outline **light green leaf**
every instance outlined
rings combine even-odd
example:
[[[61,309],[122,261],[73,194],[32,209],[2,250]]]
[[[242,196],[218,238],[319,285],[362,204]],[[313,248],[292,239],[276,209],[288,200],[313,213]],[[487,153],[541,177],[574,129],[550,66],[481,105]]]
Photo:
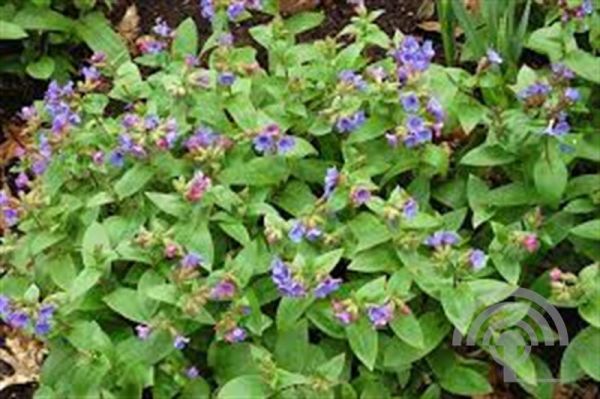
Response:
[[[576,226],[571,229],[571,233],[577,236],[593,240],[600,241],[600,219],[595,219]]]
[[[475,314],[476,308],[476,301],[473,293],[468,285],[464,283],[454,287],[443,289],[441,293],[441,300],[444,311],[448,318],[461,333],[461,334],[466,335],[470,324]]]
[[[568,171],[558,152],[557,146],[552,143],[547,147],[547,151],[542,153],[540,157],[536,162],[534,166],[534,182],[541,199],[548,204],[554,205],[559,202],[566,187],[568,178]]]
[[[151,180],[154,175],[154,171],[152,167],[142,163],[138,163],[126,172],[115,184],[114,188],[119,199],[123,199],[132,195],[139,191]]]
[[[361,317],[359,320],[346,327],[346,335],[352,350],[363,364],[371,371],[374,369],[378,351],[378,333],[365,317]]]
[[[44,56],[34,62],[29,63],[26,68],[26,72],[32,77],[36,79],[45,80],[49,78],[53,73],[55,69],[55,64],[54,59],[48,56]]]
[[[6,21],[0,20],[0,40],[15,40],[22,39],[28,36],[25,30],[23,29],[17,24]]]
[[[196,55],[198,51],[198,36],[196,24],[192,18],[186,18],[178,27],[175,32],[175,38],[172,44],[172,53],[174,57],[183,58],[188,55]]]
[[[396,316],[390,324],[393,331],[399,338],[409,345],[419,348],[424,348],[424,337],[418,320],[413,313],[406,315],[402,314]]]

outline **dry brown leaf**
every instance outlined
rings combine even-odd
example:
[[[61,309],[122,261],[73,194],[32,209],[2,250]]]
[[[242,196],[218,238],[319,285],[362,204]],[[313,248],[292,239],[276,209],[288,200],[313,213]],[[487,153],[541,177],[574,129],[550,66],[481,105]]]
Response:
[[[284,14],[292,14],[297,13],[303,11],[307,11],[316,8],[319,3],[319,0],[280,0],[279,5],[280,11]]]
[[[417,11],[416,16],[417,20],[425,20],[429,19],[434,16],[435,10],[435,5],[433,0],[423,0]]]
[[[140,30],[140,17],[136,6],[137,5],[133,4],[128,7],[123,17],[119,23],[117,27],[118,33],[132,46],[137,38],[138,38]]]
[[[11,385],[24,384],[38,381],[43,361],[47,351],[44,345],[40,342],[17,331],[13,331],[7,327],[2,328],[2,335],[5,335],[5,346],[0,348],[0,359],[10,365],[15,373],[9,376],[4,376],[0,381],[0,391]]]

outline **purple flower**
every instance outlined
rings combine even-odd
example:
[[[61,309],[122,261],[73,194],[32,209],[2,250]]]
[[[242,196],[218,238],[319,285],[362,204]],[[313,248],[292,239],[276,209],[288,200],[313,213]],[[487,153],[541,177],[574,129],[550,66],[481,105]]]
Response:
[[[11,303],[10,298],[9,298],[5,295],[0,295],[0,315],[1,317],[5,317],[9,312],[11,307]]]
[[[394,307],[392,303],[388,303],[378,306],[369,306],[367,309],[367,314],[370,321],[375,328],[380,328],[384,327],[393,319],[394,315]]]
[[[424,128],[418,131],[411,131],[406,134],[403,139],[404,144],[408,148],[413,148],[425,143],[431,142],[432,138],[432,130],[428,128]]]
[[[12,208],[5,208],[2,210],[3,214],[5,223],[10,227],[15,226],[19,221],[19,215],[17,210]]]
[[[176,349],[181,350],[185,348],[190,341],[191,340],[187,337],[181,335],[177,335],[174,339],[173,343],[173,347]]]
[[[438,231],[431,235],[424,241],[425,245],[435,248],[439,248],[454,245],[458,243],[460,239],[456,233],[449,231]]]
[[[423,72],[429,67],[431,60],[435,54],[433,50],[432,42],[428,40],[421,45],[418,42],[413,36],[406,36],[400,45],[400,48],[395,51],[393,55],[397,63],[403,67],[402,73],[405,75],[406,80],[412,71],[419,72]]]
[[[153,114],[149,114],[151,115],[147,115],[144,119],[144,128],[147,130],[154,130],[158,127],[160,123],[160,119],[157,115]],[[134,121],[133,124],[134,125],[138,122]]]
[[[235,1],[231,3],[230,3],[228,7],[227,8],[227,15],[229,20],[231,21],[235,21],[245,10],[245,6],[243,2],[239,1]]]
[[[135,328],[137,337],[142,340],[144,340],[148,339],[152,331],[151,327],[147,325],[137,325]]]
[[[200,65],[200,60],[197,56],[190,54],[189,54],[185,56],[184,60],[185,64],[188,68],[192,68],[196,67]]]
[[[122,168],[124,165],[124,154],[120,151],[112,151],[110,155],[109,162],[114,166],[118,168]]]
[[[552,136],[559,137],[566,135],[570,130],[570,126],[566,119],[566,115],[563,111],[559,116],[558,119],[554,119],[550,121],[550,123],[545,132],[545,134]]]
[[[204,262],[203,257],[198,254],[194,252],[188,252],[182,259],[180,263],[181,267],[188,269],[193,269],[197,267],[202,263]]]
[[[573,103],[578,101],[579,100],[581,96],[579,90],[575,89],[577,88],[567,87],[564,92],[564,96],[568,101]]]
[[[219,38],[219,45],[223,47],[230,47],[233,45],[234,41],[234,36],[229,32],[224,32]]]
[[[158,36],[163,38],[167,38],[171,37],[173,33],[171,29],[165,21],[160,17],[158,17],[155,22],[155,24],[153,28],[152,27],[152,32]]]
[[[592,14],[594,10],[594,6],[592,2],[592,0],[583,0],[581,5],[581,9],[584,15],[590,15]]]
[[[386,132],[385,137],[389,146],[393,148],[395,148],[398,146],[399,138],[397,134],[393,133],[387,133]]]
[[[237,326],[232,329],[226,333],[225,332],[224,339],[225,341],[231,343],[238,343],[243,341],[246,339],[247,335],[246,331],[242,328]]]
[[[336,129],[341,133],[349,133],[359,128],[365,121],[365,112],[361,110],[351,115],[339,117],[336,123]]]
[[[36,334],[41,335],[46,335],[50,332],[51,328],[51,326],[49,320],[45,319],[38,319],[35,324],[34,329]]]
[[[313,241],[317,240],[322,235],[322,231],[318,228],[315,227],[307,229],[305,236],[307,240],[312,242]]]
[[[356,90],[364,91],[367,87],[367,84],[361,75],[357,74],[351,70],[345,70],[339,73],[339,80],[344,84],[352,87]]]
[[[305,296],[306,292],[304,285],[299,281],[293,278],[291,271],[285,263],[278,258],[275,258],[271,264],[271,276],[272,280],[277,287],[279,291],[283,296],[292,297],[301,297]]]
[[[15,184],[18,189],[24,189],[28,187],[29,187],[30,182],[29,178],[25,172],[20,172],[15,180]]]
[[[105,63],[107,58],[106,54],[103,52],[94,52],[90,58],[89,61],[92,65],[99,65]]]
[[[484,268],[487,260],[486,256],[484,252],[478,249],[472,249],[469,253],[468,259],[470,264],[474,271],[478,271]]]
[[[156,55],[162,52],[166,48],[166,44],[164,42],[151,38],[147,38],[139,42],[138,46],[142,54]]]
[[[358,318],[357,309],[355,305],[349,300],[343,301],[332,301],[332,307],[334,315],[338,320],[341,323],[346,326],[354,322]]]
[[[94,83],[100,80],[101,75],[98,69],[94,66],[90,66],[88,67],[83,67],[81,71],[81,73],[83,76],[86,82],[90,83]]]
[[[419,209],[418,204],[416,200],[412,198],[409,198],[404,202],[402,211],[405,218],[410,219],[414,218],[417,214]]]
[[[246,8],[255,10],[259,10],[262,9],[262,1],[260,0],[245,0],[245,4]]]
[[[569,68],[565,65],[561,63],[555,63],[551,65],[551,67],[552,71],[555,77],[555,78],[565,80],[570,80],[574,78],[575,77],[575,73]]]
[[[486,53],[486,56],[490,63],[494,65],[500,65],[504,62],[503,61],[502,57],[493,49],[489,48]]]
[[[293,223],[292,227],[288,233],[288,235],[289,239],[295,243],[297,243],[301,242],[306,233],[306,226],[299,220],[295,220]]]
[[[257,135],[253,140],[253,144],[256,151],[260,153],[266,153],[271,152],[275,144],[275,141],[273,136],[263,132]]]
[[[410,115],[408,119],[407,120],[406,126],[410,132],[416,132],[422,130],[424,127],[424,122],[422,118],[418,116],[414,115]]]
[[[405,111],[410,113],[414,113],[418,112],[420,105],[419,99],[417,95],[415,93],[411,92],[406,94],[401,97],[401,103]]]
[[[36,110],[35,106],[31,105],[32,106],[26,106],[21,108],[21,110],[19,114],[19,117],[26,121],[30,121],[38,116],[37,108]]]
[[[359,206],[369,201],[371,197],[371,193],[367,188],[363,187],[357,187],[352,190],[351,195],[351,200],[354,205],[358,207]]]
[[[202,17],[211,21],[213,20],[215,13],[213,0],[200,0],[201,13]]]
[[[29,318],[28,314],[22,311],[16,311],[9,314],[7,318],[6,321],[11,327],[18,329],[23,328],[25,328],[29,322],[30,318]]]
[[[134,128],[140,123],[140,119],[138,115],[132,113],[128,113],[124,115],[124,116],[121,123],[123,127],[127,130],[133,129]]]
[[[324,192],[323,196],[326,198],[329,198],[333,192],[333,190],[337,187],[340,178],[340,174],[335,166],[327,169],[326,174],[324,181]]]
[[[198,378],[200,374],[198,369],[194,366],[190,366],[192,367],[187,368],[185,372],[186,376],[190,379],[194,379]]]
[[[38,317],[42,318],[51,319],[54,315],[56,308],[53,304],[43,304],[39,310]]]
[[[235,283],[229,279],[225,279],[216,284],[212,289],[210,293],[210,298],[218,300],[227,300],[231,299],[235,296],[237,287]]]
[[[231,86],[235,82],[236,78],[235,74],[231,73],[233,72],[223,71],[225,72],[221,72],[218,76],[218,83],[223,86]]]
[[[445,118],[445,114],[442,106],[437,99],[431,97],[428,102],[426,108],[427,112],[434,118],[436,122],[442,122]]]
[[[327,277],[321,280],[314,289],[313,293],[316,298],[325,298],[330,294],[336,291],[340,288],[343,279],[337,278],[332,278],[331,276],[327,276]]]
[[[277,153],[281,155],[288,153],[294,149],[295,145],[295,138],[292,136],[287,135],[280,138],[277,144]]]
[[[527,87],[519,92],[518,97],[523,100],[529,99],[533,97],[540,97],[545,96],[549,94],[551,90],[550,86],[544,83],[540,82],[536,82]]]
[[[103,164],[104,164],[104,152],[100,151],[95,151],[92,155],[92,160],[94,164],[100,166]]]

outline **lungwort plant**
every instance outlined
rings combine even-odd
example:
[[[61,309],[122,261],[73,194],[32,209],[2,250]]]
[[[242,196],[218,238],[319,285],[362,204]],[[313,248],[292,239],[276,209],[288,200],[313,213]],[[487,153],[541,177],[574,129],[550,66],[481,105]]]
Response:
[[[12,171],[17,189],[5,188],[0,199],[4,230],[2,257],[6,273],[1,281],[0,313],[5,323],[45,341],[49,350],[37,395],[41,398],[139,398],[146,387],[157,397],[277,398],[440,397],[443,391],[462,396],[491,393],[488,372],[499,359],[512,367],[525,391],[538,398],[550,398],[552,372],[541,353],[521,355],[506,342],[518,344],[526,322],[540,336],[548,333],[529,316],[530,302],[516,300],[475,333],[477,347],[452,348],[451,330],[467,335],[474,318],[487,307],[505,300],[518,286],[533,289],[557,305],[577,308],[587,327],[573,339],[555,376],[568,382],[600,376],[596,359],[600,337],[600,246],[599,137],[588,116],[592,92],[570,67],[560,64],[537,70],[523,66],[516,82],[504,82],[500,57],[485,59],[475,74],[434,64],[433,43],[399,33],[390,38],[373,23],[377,15],[359,5],[353,22],[344,31],[345,39],[298,43],[294,36],[321,23],[320,14],[302,14],[255,27],[250,32],[269,57],[259,64],[255,48],[236,46],[228,32],[215,33],[199,57],[196,28],[189,19],[174,30],[161,21],[141,43],[142,56],[115,69],[102,54],[94,54],[77,82],[50,83],[45,98],[20,113],[36,143],[20,150],[21,161]],[[244,10],[258,5],[241,3]]]

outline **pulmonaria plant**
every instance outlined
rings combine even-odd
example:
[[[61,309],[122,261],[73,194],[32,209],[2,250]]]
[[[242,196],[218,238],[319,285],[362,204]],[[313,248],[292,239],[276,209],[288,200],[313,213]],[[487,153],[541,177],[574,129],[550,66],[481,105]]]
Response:
[[[94,53],[75,82],[51,82],[43,99],[23,109],[19,115],[27,140],[18,145],[17,164],[6,171],[9,183],[0,190],[1,262],[5,273],[0,281],[0,317],[9,327],[42,340],[48,349],[39,387],[41,397],[142,397],[148,390],[159,397],[405,397],[477,396],[491,394],[487,370],[499,356],[511,367],[516,360],[493,349],[500,337],[513,336],[524,317],[525,300],[516,302],[480,325],[493,330],[469,332],[483,309],[504,301],[517,286],[537,291],[558,305],[577,307],[585,328],[564,355],[565,371],[599,378],[584,348],[598,337],[598,238],[599,220],[598,140],[588,108],[597,101],[597,89],[587,87],[584,78],[594,78],[577,61],[592,62],[575,50],[548,68],[523,67],[514,80],[495,48],[480,48],[482,60],[474,72],[435,64],[434,42],[398,33],[391,38],[376,25],[380,12],[369,12],[361,0],[348,9],[357,14],[339,37],[300,43],[295,36],[316,27],[322,18],[318,13],[279,17],[248,29],[259,49],[242,45],[227,30],[255,11],[272,12],[272,2],[200,0],[201,13],[215,31],[199,50],[197,28],[191,19],[174,28],[161,19],[139,41],[134,61]],[[514,369],[524,391],[539,395],[550,371],[535,351]],[[453,350],[451,330],[473,337],[473,350]],[[557,24],[563,35],[569,35],[568,25]],[[579,265],[597,262],[579,271]]]

